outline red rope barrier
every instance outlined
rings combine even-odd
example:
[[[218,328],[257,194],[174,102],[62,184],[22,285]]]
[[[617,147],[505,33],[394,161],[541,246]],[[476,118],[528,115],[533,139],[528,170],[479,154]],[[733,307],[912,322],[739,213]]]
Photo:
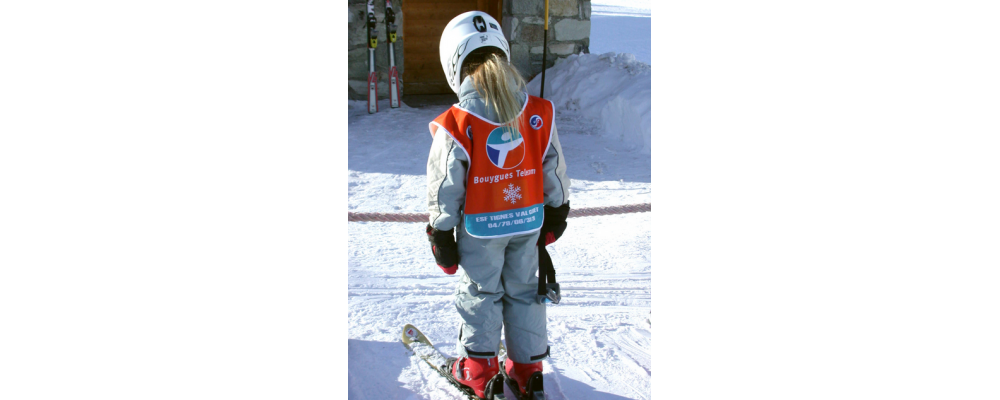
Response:
[[[429,214],[425,213],[378,213],[356,212],[348,212],[348,222],[418,222],[425,223],[429,222]],[[651,203],[636,204],[604,207],[595,207],[575,209],[571,209],[567,218],[610,215],[645,212],[651,212]]]

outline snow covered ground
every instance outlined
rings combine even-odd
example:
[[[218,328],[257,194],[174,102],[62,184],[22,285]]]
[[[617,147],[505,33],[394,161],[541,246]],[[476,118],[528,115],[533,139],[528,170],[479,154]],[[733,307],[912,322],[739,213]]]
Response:
[[[649,17],[651,14],[651,4],[650,0],[592,0],[592,16],[597,15],[611,15],[626,16]]]
[[[548,399],[651,399],[651,213],[611,216],[572,218],[565,234],[550,250],[564,294],[562,304],[548,306],[548,325],[552,355],[544,364]],[[454,355],[460,320],[452,302],[458,277],[445,275],[435,266],[421,223],[349,222],[348,226],[349,399],[462,399],[458,392],[400,343],[400,332],[406,322],[418,326],[444,354]],[[651,202],[651,167],[648,146],[638,145],[609,121],[624,121],[640,127],[644,125],[648,145],[649,95],[649,66],[623,54],[593,55],[566,62],[548,71],[546,96],[557,105],[556,120],[571,180],[571,205],[576,208]],[[448,106],[390,109],[387,101],[380,102],[379,113],[368,115],[365,102],[352,102],[348,111],[348,211],[426,213],[426,159],[431,140],[426,125]],[[593,11],[626,15],[649,15],[647,2],[594,1]],[[549,78],[562,83],[557,90],[548,86]],[[620,17],[635,21],[636,16]]]
[[[589,49],[591,54],[601,54],[609,52],[633,54],[637,60],[651,64],[651,12],[649,2],[617,0],[592,1],[591,29]]]

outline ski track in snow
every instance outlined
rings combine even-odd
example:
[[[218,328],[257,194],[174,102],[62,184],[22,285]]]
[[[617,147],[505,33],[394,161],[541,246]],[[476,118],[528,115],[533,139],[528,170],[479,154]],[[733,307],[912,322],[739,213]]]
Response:
[[[651,213],[571,218],[564,236],[549,248],[563,292],[562,304],[548,306],[547,318],[551,357],[544,362],[547,399],[649,399],[651,374],[651,326],[649,322],[651,302]],[[349,222],[348,226],[349,399],[465,399],[440,375],[402,345],[399,334],[406,323],[413,323],[445,354],[455,356],[459,318],[452,301],[459,275],[447,276],[433,263],[423,223]],[[390,109],[388,101],[380,102],[378,114],[368,114],[365,101],[349,102],[348,133],[348,211],[426,213],[426,161],[431,139],[426,125],[448,106]],[[601,135],[595,121],[572,111],[557,110],[556,121],[572,184],[570,199],[574,208],[651,202],[650,156],[633,150],[621,142]]]

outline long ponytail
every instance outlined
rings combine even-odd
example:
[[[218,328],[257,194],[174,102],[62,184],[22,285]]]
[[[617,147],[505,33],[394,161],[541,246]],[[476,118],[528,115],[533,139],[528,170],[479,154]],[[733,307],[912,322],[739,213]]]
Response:
[[[499,119],[501,125],[517,133],[523,117],[520,113],[522,109],[520,93],[524,92],[526,84],[523,78],[513,65],[506,61],[502,53],[493,52],[484,52],[480,58],[470,54],[469,58],[479,58],[473,61],[467,58],[465,63],[472,79],[478,93],[485,100],[487,107],[492,107]]]

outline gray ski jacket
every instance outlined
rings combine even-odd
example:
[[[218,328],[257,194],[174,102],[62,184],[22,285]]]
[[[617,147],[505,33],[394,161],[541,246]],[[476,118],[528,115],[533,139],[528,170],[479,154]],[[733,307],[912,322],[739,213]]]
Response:
[[[429,222],[432,227],[439,230],[449,230],[461,223],[466,194],[466,175],[469,165],[469,161],[465,154],[449,135],[445,134],[434,135],[427,165]],[[555,121],[552,121],[550,146],[543,161],[544,205],[556,207],[568,202],[570,181],[566,174],[566,165],[557,132]],[[472,79],[467,77],[463,82],[460,89],[458,106],[494,122],[500,122],[496,113],[492,108],[487,106],[475,89]],[[520,102],[522,106],[527,99],[525,93],[520,93]]]

